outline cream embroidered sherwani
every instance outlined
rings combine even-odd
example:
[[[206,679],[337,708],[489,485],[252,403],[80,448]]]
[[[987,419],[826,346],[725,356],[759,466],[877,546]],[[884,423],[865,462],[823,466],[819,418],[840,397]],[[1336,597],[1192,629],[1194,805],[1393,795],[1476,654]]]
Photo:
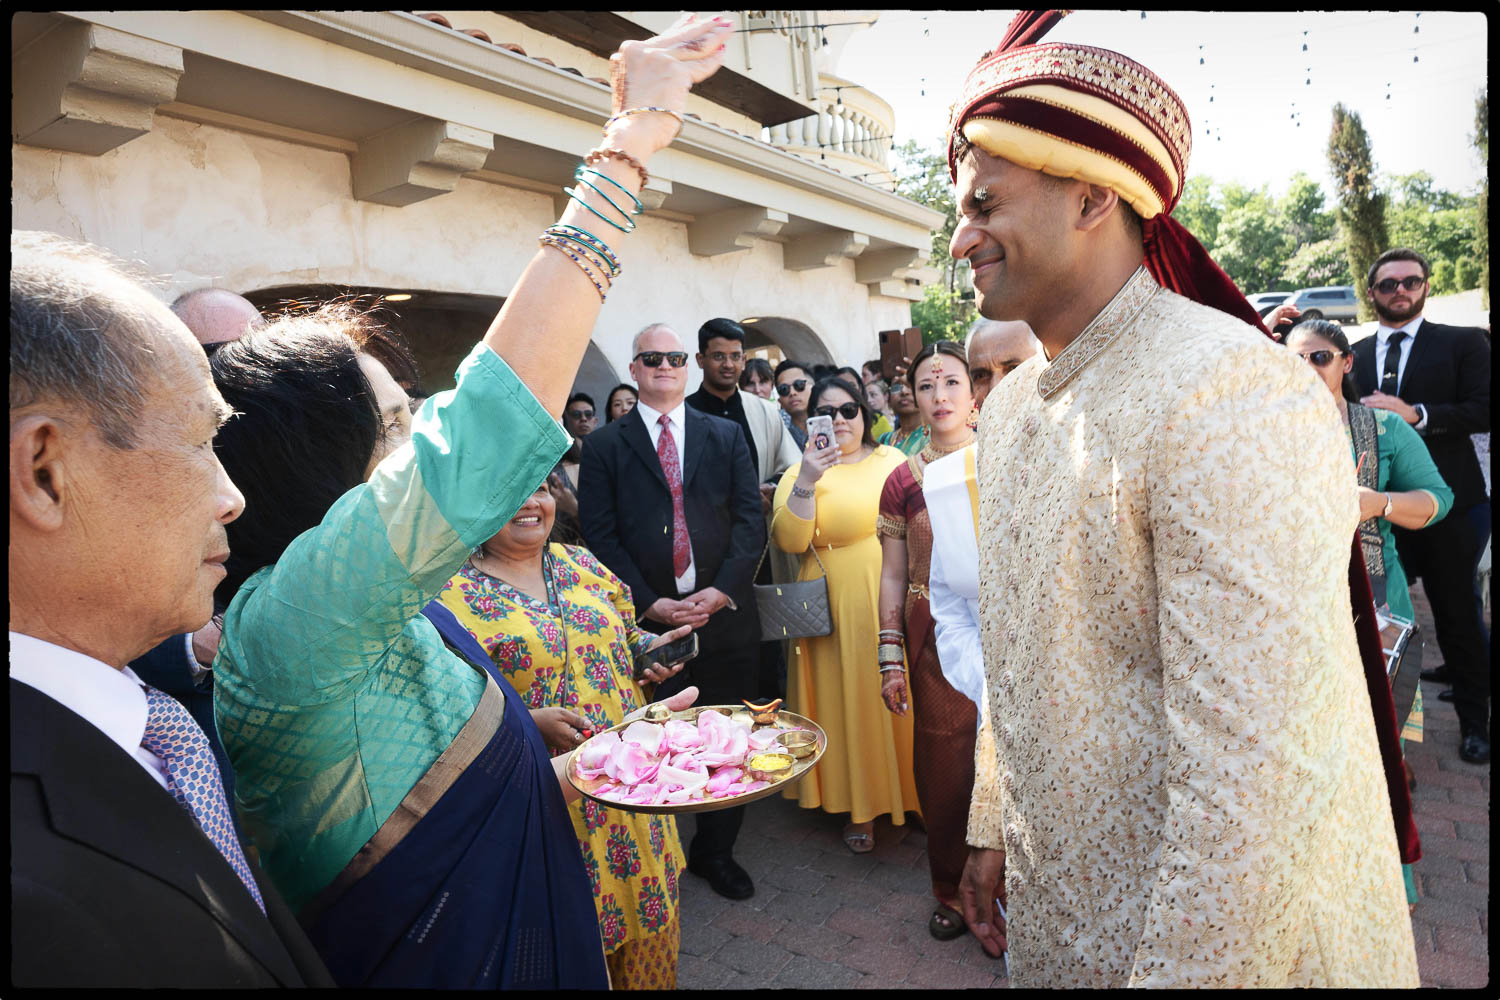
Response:
[[[1358,515],[1354,470],[1332,397],[1302,360],[1245,323],[1160,288],[1143,267],[1086,330],[1050,364],[1039,353],[998,384],[982,409],[978,460],[981,496],[980,618],[990,709],[982,723],[968,841],[1007,850],[1008,934],[1013,986],[1418,986],[1418,973],[1389,801],[1352,620],[1346,573]]]

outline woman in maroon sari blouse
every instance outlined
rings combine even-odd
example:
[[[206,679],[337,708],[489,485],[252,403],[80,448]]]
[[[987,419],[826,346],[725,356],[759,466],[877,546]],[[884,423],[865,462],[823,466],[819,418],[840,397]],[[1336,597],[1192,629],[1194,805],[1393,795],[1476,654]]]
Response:
[[[942,340],[921,350],[906,375],[925,424],[932,430],[929,444],[891,472],[884,489],[876,528],[882,543],[879,654],[883,698],[889,711],[899,714],[915,711],[914,778],[928,836],[929,868],[937,906],[928,924],[930,934],[942,941],[965,933],[957,892],[967,852],[965,836],[973,777],[977,706],[946,681],[939,663],[927,588],[933,537],[922,490],[923,472],[928,462],[969,445],[975,436],[971,422],[977,413],[963,347]]]

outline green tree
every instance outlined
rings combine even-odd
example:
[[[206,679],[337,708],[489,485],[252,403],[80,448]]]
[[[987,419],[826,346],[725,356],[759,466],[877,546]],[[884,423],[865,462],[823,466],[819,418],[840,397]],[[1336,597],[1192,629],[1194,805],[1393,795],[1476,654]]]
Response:
[[[1291,178],[1287,191],[1276,203],[1276,213],[1280,217],[1293,252],[1305,246],[1331,239],[1335,234],[1335,220],[1332,212],[1327,210],[1324,193],[1317,182],[1299,170]]]
[[[1213,247],[1217,240],[1218,229],[1222,215],[1222,209],[1215,192],[1212,178],[1200,175],[1188,178],[1183,193],[1171,216],[1190,231],[1206,249]]]
[[[944,217],[943,226],[932,234],[931,264],[943,271],[945,289],[951,293],[959,287],[960,279],[968,270],[967,262],[954,261],[949,250],[957,222],[954,192],[948,171],[946,153],[923,149],[916,140],[910,140],[894,149],[898,157],[896,193],[942,213]]]
[[[1356,277],[1356,285],[1362,284],[1369,267],[1388,244],[1385,215],[1386,195],[1376,187],[1373,159],[1368,136],[1359,115],[1338,102],[1333,109],[1333,119],[1327,151],[1331,172],[1337,188],[1338,204],[1337,217],[1344,239],[1350,273]],[[1359,296],[1359,318],[1363,323],[1373,319],[1373,311],[1367,297]]]
[[[1483,308],[1489,309],[1489,252],[1487,207],[1488,203],[1488,118],[1486,85],[1476,99],[1475,132],[1473,143],[1480,155],[1482,165],[1484,169],[1475,207],[1475,237],[1473,245],[1473,253],[1479,268],[1477,282],[1482,291]]]
[[[1342,241],[1335,236],[1317,242],[1303,244],[1283,265],[1278,285],[1280,290],[1291,290],[1316,286],[1353,284],[1348,271],[1348,261]]]
[[[1423,253],[1432,264],[1432,294],[1443,294],[1470,289],[1478,278],[1478,265],[1461,270],[1456,266],[1459,259],[1473,256],[1476,223],[1472,198],[1434,187],[1431,176],[1426,171],[1393,177],[1388,184],[1389,194],[1387,217],[1391,245],[1412,247]]]
[[[1212,251],[1213,258],[1242,290],[1251,294],[1269,289],[1280,274],[1288,251],[1286,235],[1280,221],[1270,207],[1269,200],[1250,200],[1236,208],[1226,210],[1218,230],[1218,240]]]
[[[962,342],[976,313],[972,301],[964,299],[961,293],[946,288],[939,284],[931,284],[923,287],[923,299],[911,305],[912,324],[922,330],[924,345],[940,340],[950,340]]]

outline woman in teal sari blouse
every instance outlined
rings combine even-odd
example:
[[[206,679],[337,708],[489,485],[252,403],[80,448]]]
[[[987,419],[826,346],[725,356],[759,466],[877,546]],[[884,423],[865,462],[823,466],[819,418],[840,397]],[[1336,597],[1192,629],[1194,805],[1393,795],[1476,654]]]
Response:
[[[1361,511],[1360,540],[1376,603],[1408,621],[1415,619],[1408,584],[1394,541],[1392,524],[1409,529],[1421,529],[1445,517],[1451,508],[1454,494],[1439,474],[1421,437],[1397,413],[1361,406],[1350,376],[1354,357],[1341,326],[1328,320],[1311,320],[1298,324],[1287,334],[1286,345],[1306,360],[1335,397],[1348,432],[1352,456],[1356,464]],[[1412,709],[1402,728],[1402,741],[1421,738],[1422,703],[1419,684]],[[1418,899],[1411,864],[1402,864],[1408,903],[1414,906]]]
[[[1310,320],[1297,325],[1287,336],[1286,345],[1309,362],[1334,396],[1350,435],[1350,445],[1358,470],[1363,533],[1378,535],[1380,544],[1367,550],[1364,557],[1374,585],[1378,576],[1384,580],[1384,601],[1377,586],[1376,604],[1386,603],[1394,614],[1410,620],[1414,616],[1406,576],[1395,547],[1392,524],[1408,529],[1422,529],[1448,515],[1454,496],[1436,468],[1421,437],[1403,419],[1389,411],[1360,406],[1352,386],[1344,385],[1354,359],[1347,339],[1338,324],[1324,320]]]
[[[224,743],[239,778],[236,800],[267,870],[289,899],[340,986],[527,988],[605,988],[608,984],[590,888],[564,803],[563,757],[555,769],[523,703],[486,656],[428,605],[475,547],[495,534],[545,478],[569,444],[557,420],[602,304],[605,286],[553,237],[533,258],[484,337],[458,369],[456,389],[431,396],[412,419],[403,395],[348,311],[284,319],[216,352],[212,363],[216,384],[238,412],[215,445],[259,512],[230,532],[232,555],[218,596],[227,607],[215,671],[215,709]],[[628,45],[612,65],[616,98],[645,113],[618,116],[607,124],[603,144],[614,154],[592,165],[606,188],[635,196],[646,177],[642,164],[674,139],[689,87],[717,70],[730,24],[684,19],[662,36]],[[568,205],[561,222],[581,233],[614,208],[590,184]],[[630,229],[617,225],[607,243],[620,252]],[[691,687],[677,696],[683,706],[697,695]]]

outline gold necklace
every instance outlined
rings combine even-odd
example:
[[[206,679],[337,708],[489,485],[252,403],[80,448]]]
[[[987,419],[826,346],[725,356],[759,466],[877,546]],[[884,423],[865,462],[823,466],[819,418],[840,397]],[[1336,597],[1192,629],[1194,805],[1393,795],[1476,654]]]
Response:
[[[942,447],[932,440],[922,449],[921,456],[925,462],[931,462],[942,456],[959,451],[973,443],[974,436],[971,432],[968,439],[951,447]]]

